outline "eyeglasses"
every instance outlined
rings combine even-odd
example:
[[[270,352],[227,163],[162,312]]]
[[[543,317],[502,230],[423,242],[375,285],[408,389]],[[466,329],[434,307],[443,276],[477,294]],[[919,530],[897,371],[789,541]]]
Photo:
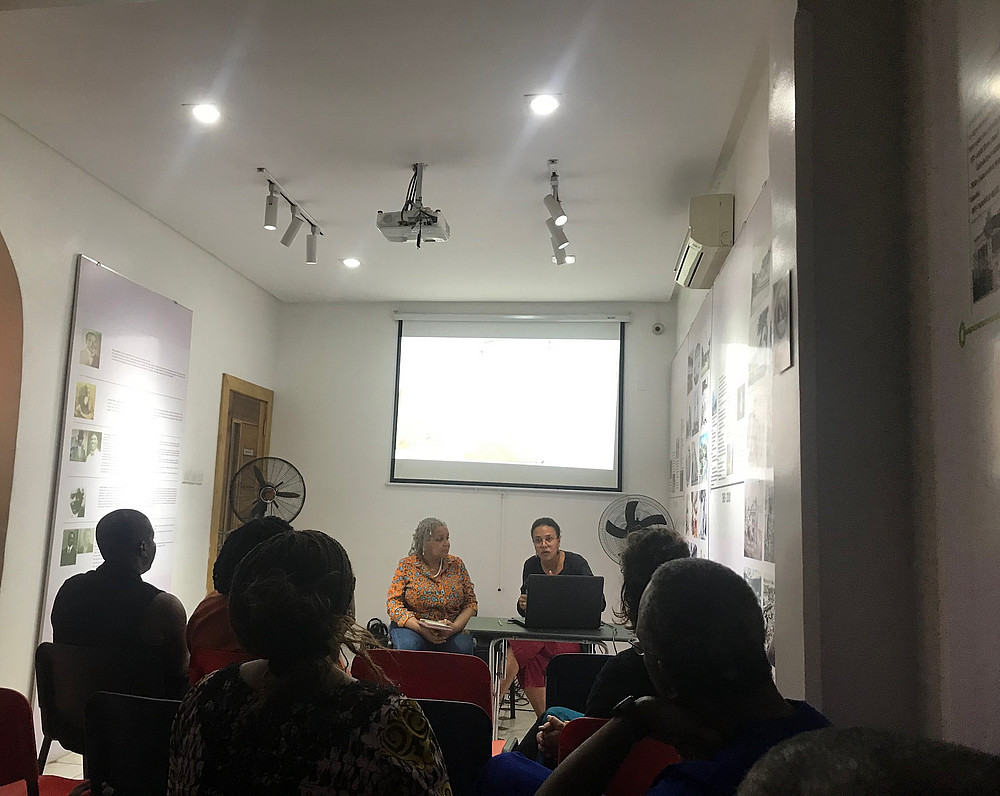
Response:
[[[645,651],[642,646],[641,642],[638,637],[634,637],[627,640],[632,649],[641,657],[645,656]]]

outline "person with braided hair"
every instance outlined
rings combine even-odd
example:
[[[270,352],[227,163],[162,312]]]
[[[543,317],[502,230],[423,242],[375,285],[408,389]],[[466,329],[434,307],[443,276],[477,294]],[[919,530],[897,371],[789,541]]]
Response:
[[[260,659],[227,667],[201,680],[182,702],[172,728],[168,788],[169,794],[311,793],[452,794],[438,743],[419,705],[385,684],[356,681],[337,667],[341,646],[364,658],[375,641],[353,618],[354,575],[347,552],[337,541],[317,530],[275,535],[250,551],[236,567],[230,592],[230,622],[243,648]]]

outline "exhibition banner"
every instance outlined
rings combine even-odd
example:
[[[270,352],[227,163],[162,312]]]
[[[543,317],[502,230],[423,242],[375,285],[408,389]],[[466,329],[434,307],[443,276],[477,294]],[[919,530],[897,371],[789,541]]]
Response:
[[[191,337],[192,311],[135,283],[84,255],[78,256],[76,290],[69,349],[58,472],[52,517],[41,640],[51,640],[50,612],[56,592],[69,577],[95,568],[103,562],[94,536],[98,521],[113,509],[132,508],[144,512],[152,521],[157,552],[152,568],[143,578],[163,589],[169,589],[181,467],[181,454]]]

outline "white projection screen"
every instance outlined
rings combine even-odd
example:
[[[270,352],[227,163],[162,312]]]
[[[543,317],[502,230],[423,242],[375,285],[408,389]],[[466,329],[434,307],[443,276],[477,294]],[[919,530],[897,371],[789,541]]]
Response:
[[[390,482],[602,491],[621,491],[621,471],[624,323],[621,319],[534,320],[464,316],[460,319],[399,320],[396,387]]]

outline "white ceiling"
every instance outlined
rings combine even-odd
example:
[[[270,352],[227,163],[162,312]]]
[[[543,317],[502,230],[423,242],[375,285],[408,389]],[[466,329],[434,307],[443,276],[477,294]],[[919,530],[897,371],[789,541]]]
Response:
[[[0,3],[0,36],[0,113],[282,300],[547,301],[667,300],[672,290],[671,271],[686,225],[687,199],[707,190],[753,57],[765,35],[768,0],[160,0],[149,2],[66,2]],[[444,211],[453,239],[443,244],[390,244],[375,228],[376,210],[399,210],[415,160],[425,161],[424,203]],[[283,209],[277,233],[262,230],[265,184],[255,167],[266,166],[324,227],[319,266],[305,266],[304,233],[288,250],[278,243],[287,218]],[[560,158],[561,190],[575,265],[553,266],[541,199],[548,191],[546,159]],[[529,116],[523,96],[542,91],[561,92],[564,106],[546,120]],[[201,127],[181,105],[205,99],[217,101],[224,115],[216,127]],[[337,259],[354,255],[364,260],[362,268],[349,272]]]

